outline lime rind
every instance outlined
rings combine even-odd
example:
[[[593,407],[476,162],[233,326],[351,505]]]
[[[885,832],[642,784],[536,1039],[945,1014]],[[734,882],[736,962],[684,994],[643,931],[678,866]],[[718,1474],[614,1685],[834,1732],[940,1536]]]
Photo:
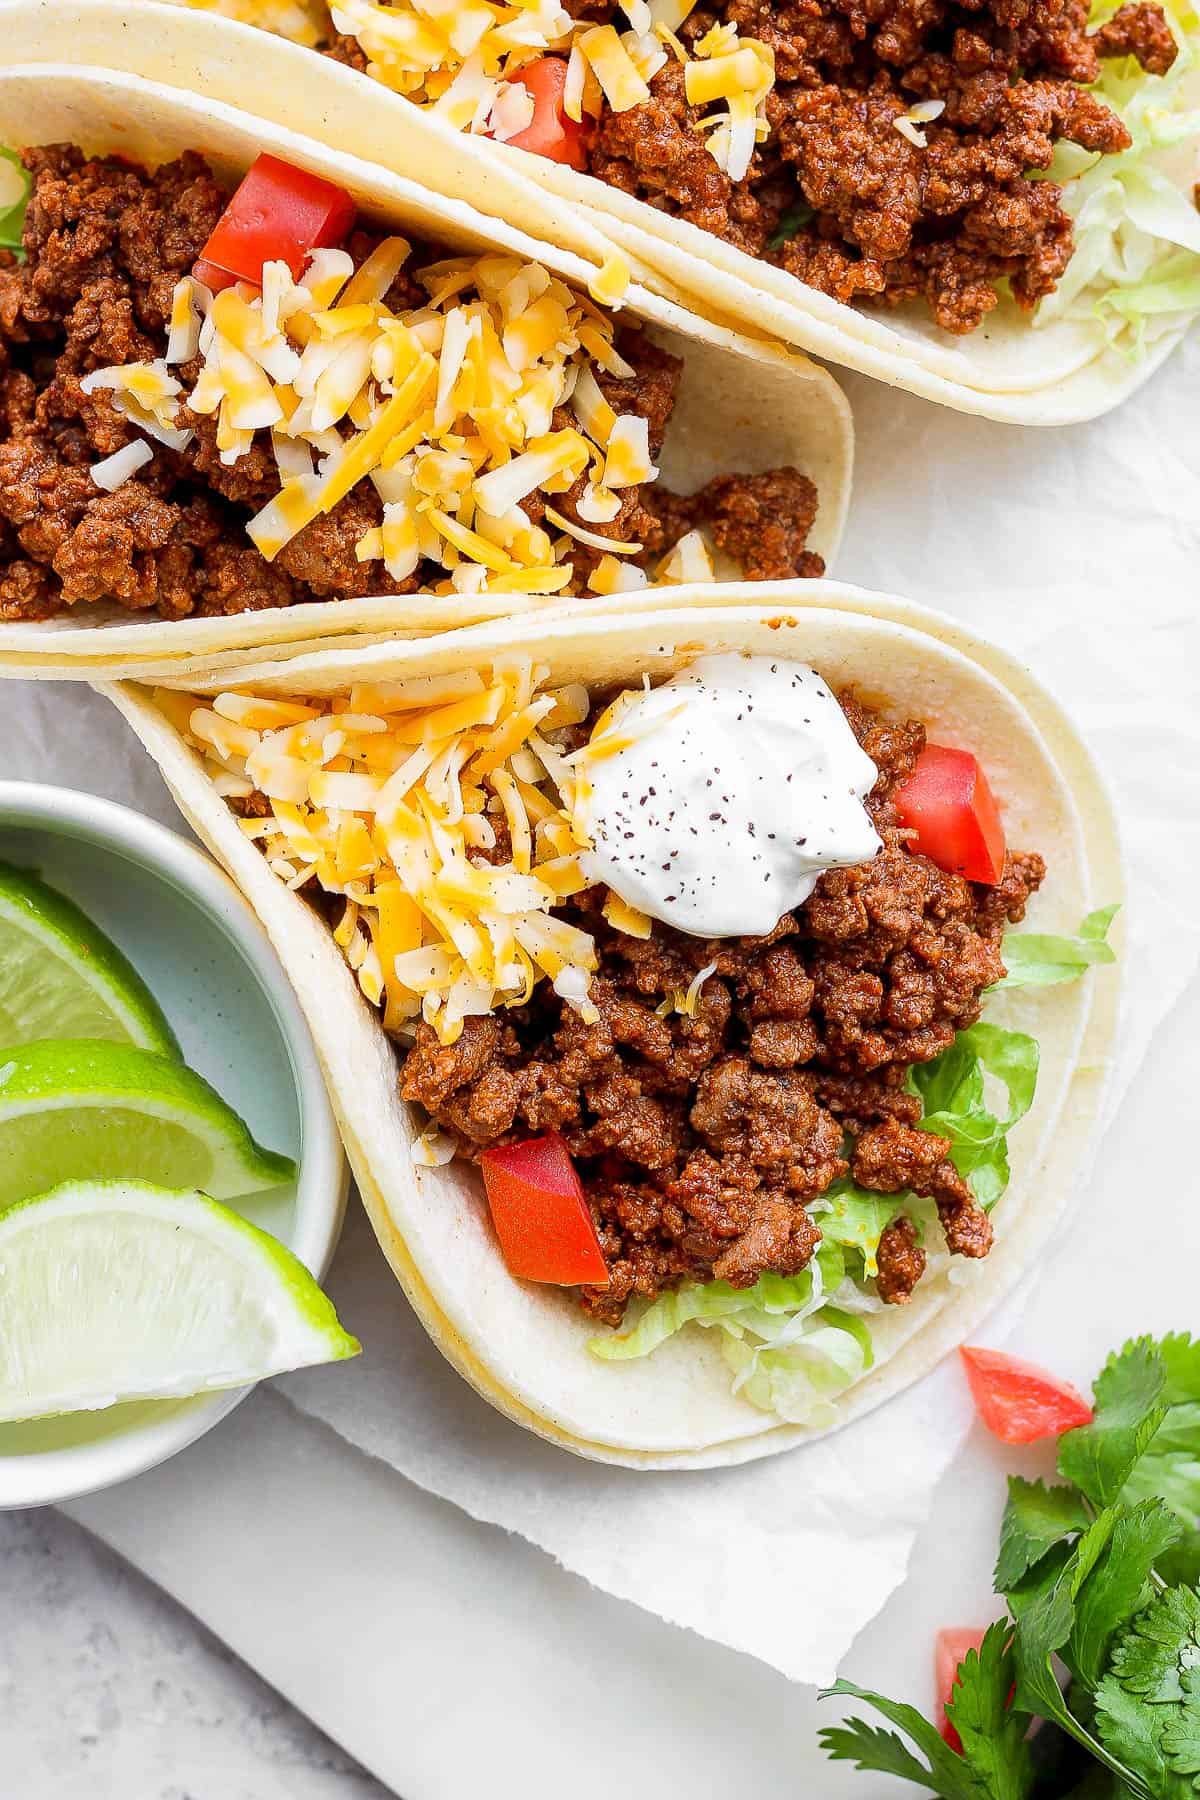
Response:
[[[259,1146],[245,1123],[203,1078],[182,1064],[159,1054],[109,1042],[49,1040],[0,1049],[0,1206],[73,1178],[167,1179],[199,1187],[221,1201],[280,1186],[296,1177],[294,1159]],[[23,1137],[29,1173],[21,1167]]]
[[[0,1211],[0,1291],[7,1328],[0,1336],[0,1420],[11,1421],[98,1409],[130,1400],[179,1398],[242,1386],[287,1370],[347,1359],[361,1349],[309,1271],[282,1243],[201,1192],[168,1189],[140,1181],[78,1181]],[[70,1246],[69,1269],[64,1277],[64,1243]],[[139,1328],[130,1332],[130,1313],[135,1307]]]
[[[20,932],[60,966],[65,977],[88,991],[95,1004],[96,1029],[90,1035],[182,1059],[182,1051],[166,1016],[137,971],[113,941],[69,899],[31,872],[0,861],[0,930]]]

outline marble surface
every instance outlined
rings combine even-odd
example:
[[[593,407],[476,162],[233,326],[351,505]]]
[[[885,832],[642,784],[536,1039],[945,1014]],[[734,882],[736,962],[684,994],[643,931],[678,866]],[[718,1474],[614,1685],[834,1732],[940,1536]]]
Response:
[[[0,1742],[3,1746],[3,1793],[26,1800],[388,1800],[389,1793],[176,1604],[80,1527],[47,1510],[0,1516]]]

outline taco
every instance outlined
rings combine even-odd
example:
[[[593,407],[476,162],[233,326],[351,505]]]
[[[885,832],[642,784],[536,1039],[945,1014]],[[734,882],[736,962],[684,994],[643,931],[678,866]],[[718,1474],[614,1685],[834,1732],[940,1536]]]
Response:
[[[428,154],[444,184],[544,239],[602,259],[595,233],[619,245],[646,280],[702,311],[965,410],[1032,425],[1086,418],[1111,408],[1159,366],[1200,308],[1200,225],[1192,190],[1200,171],[1200,20],[1190,0],[1007,0],[913,6],[906,0],[813,0],[783,6],[766,0],[551,0],[457,8],[429,0],[315,0],[303,9],[266,0],[222,0],[222,14],[139,5],[139,26],[115,0],[77,0],[69,12],[73,59],[112,60],[310,130],[403,173]],[[57,0],[16,7],[16,57],[55,55],[64,12]],[[257,48],[248,20],[297,39]]]
[[[0,167],[19,190],[0,228],[14,247],[0,259],[0,673],[151,673],[199,659],[211,669],[269,645],[282,654],[335,635],[418,636],[575,597],[619,609],[648,587],[664,604],[729,570],[768,582],[820,575],[837,542],[847,499],[853,428],[833,379],[803,359],[706,323],[608,273],[597,277],[573,257],[547,253],[436,191],[334,155],[313,141],[180,91],[99,70],[0,70],[0,138],[23,153]]]
[[[977,1322],[1052,1240],[1093,1141],[1114,1028],[1115,972],[1070,979],[1113,957],[1105,938],[1122,891],[1112,815],[1083,745],[1049,697],[1000,653],[905,603],[817,582],[769,610],[743,585],[707,609],[588,620],[565,608],[421,643],[320,653],[240,672],[237,687],[106,688],[161,768],[185,816],[248,894],[289,970],[312,1026],[360,1188],[386,1255],[433,1340],[482,1395],[515,1420],[579,1454],[635,1466],[706,1466],[771,1453],[855,1418],[914,1380]]]

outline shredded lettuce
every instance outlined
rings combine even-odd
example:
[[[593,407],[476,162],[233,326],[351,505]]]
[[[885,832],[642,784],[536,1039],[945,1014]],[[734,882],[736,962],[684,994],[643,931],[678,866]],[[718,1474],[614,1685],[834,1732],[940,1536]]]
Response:
[[[1162,0],[1179,50],[1166,76],[1148,75],[1133,58],[1106,59],[1093,91],[1121,117],[1133,140],[1128,151],[1096,157],[1066,142],[1058,147],[1048,175],[1064,184],[1064,206],[1074,220],[1076,249],[1058,288],[1038,305],[1034,321],[1039,327],[1059,319],[1101,322],[1109,342],[1133,358],[1143,355],[1160,333],[1200,307],[1200,216],[1190,198],[1154,164],[1159,155],[1200,135],[1200,111],[1188,108],[1187,84],[1200,55],[1200,17],[1190,0]],[[1114,15],[1120,0],[1097,0],[1089,22],[1094,29]]]
[[[21,252],[22,235],[25,213],[32,185],[16,152],[0,146],[0,249]]]
[[[1006,1191],[1010,1176],[1007,1140],[1009,1131],[1029,1110],[1035,1094],[1039,1060],[1039,1043],[1027,1034],[982,1021],[957,1035],[951,1047],[930,1063],[910,1068],[906,1085],[923,1099],[922,1128],[951,1140],[950,1161],[968,1181],[979,1203],[989,1211]],[[997,1079],[1006,1091],[1006,1110],[1000,1116],[989,1105],[986,1076]]]
[[[891,1194],[885,1195],[866,1191],[847,1179],[834,1184],[811,1210],[818,1217],[823,1240],[837,1243],[844,1251],[857,1252],[861,1259],[861,1274],[868,1278],[876,1277],[879,1240],[887,1227],[904,1207],[904,1196]]]
[[[1007,974],[994,990],[1057,985],[1075,980],[1084,969],[1095,964],[1110,964],[1116,960],[1116,953],[1106,940],[1108,931],[1119,909],[1117,904],[1091,912],[1083,921],[1076,937],[1029,933],[1009,933],[1004,940],[1003,953]]]
[[[790,1344],[779,1348],[753,1344],[747,1339],[727,1338],[723,1346],[726,1360],[735,1371],[734,1389],[758,1407],[794,1424],[824,1425],[836,1422],[835,1399],[872,1366],[873,1355],[869,1331],[861,1319],[834,1306],[825,1306],[813,1314],[804,1335]]]
[[[847,1273],[841,1247],[827,1237],[806,1269],[793,1278],[767,1273],[752,1287],[738,1291],[722,1281],[687,1285],[664,1295],[643,1311],[632,1330],[592,1340],[590,1349],[604,1360],[628,1360],[648,1355],[687,1324],[720,1330],[723,1357],[733,1373],[733,1388],[760,1407],[792,1422],[823,1422],[829,1401],[872,1365],[870,1334],[861,1320],[826,1301],[840,1288]]]
[[[593,1339],[588,1347],[601,1359],[617,1361],[646,1357],[688,1325],[717,1331],[735,1391],[760,1408],[792,1423],[833,1423],[836,1398],[873,1366],[869,1316],[882,1307],[873,1287],[881,1235],[901,1210],[910,1215],[921,1237],[938,1230],[935,1207],[910,1193],[884,1195],[866,1191],[847,1178],[836,1183],[810,1209],[821,1227],[821,1243],[809,1267],[794,1277],[769,1273],[742,1291],[720,1281],[684,1284],[644,1307],[627,1330]],[[1025,1033],[980,1020],[930,1063],[910,1067],[906,1087],[923,1101],[922,1128],[951,1140],[950,1158],[985,1209],[996,1205],[1009,1183],[1008,1133],[1032,1107],[1037,1082],[1039,1055],[1037,1040]],[[1003,946],[1010,977],[1000,986],[1051,985],[1079,978],[1090,965],[1115,959],[1105,939],[1117,906],[1090,913],[1076,938],[1010,933]]]

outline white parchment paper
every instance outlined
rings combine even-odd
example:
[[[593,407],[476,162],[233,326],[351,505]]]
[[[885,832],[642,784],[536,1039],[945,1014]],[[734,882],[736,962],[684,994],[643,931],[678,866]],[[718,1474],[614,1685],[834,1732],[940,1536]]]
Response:
[[[1146,390],[1111,419],[1051,434],[1018,432],[948,413],[859,379],[847,380],[860,428],[860,468],[850,531],[836,574],[940,606],[1017,651],[1070,703],[1115,789],[1129,851],[1129,1005],[1114,1103],[1200,959],[1200,908],[1193,899],[1200,857],[1200,346],[1195,337]],[[856,1634],[902,1580],[914,1536],[971,1420],[957,1369],[949,1364],[877,1415],[808,1449],[742,1468],[698,1474],[641,1474],[588,1465],[544,1445],[492,1413],[443,1363],[411,1316],[359,1215],[353,1215],[330,1284],[345,1321],[367,1344],[361,1361],[291,1377],[281,1385],[294,1403],[425,1488],[540,1546],[581,1576],[672,1621],[763,1659],[798,1681],[827,1680]],[[7,689],[9,773],[91,787],[168,818],[171,808],[145,759],[91,695],[62,687]],[[1065,1280],[1060,1304],[1083,1312],[1087,1296]]]

